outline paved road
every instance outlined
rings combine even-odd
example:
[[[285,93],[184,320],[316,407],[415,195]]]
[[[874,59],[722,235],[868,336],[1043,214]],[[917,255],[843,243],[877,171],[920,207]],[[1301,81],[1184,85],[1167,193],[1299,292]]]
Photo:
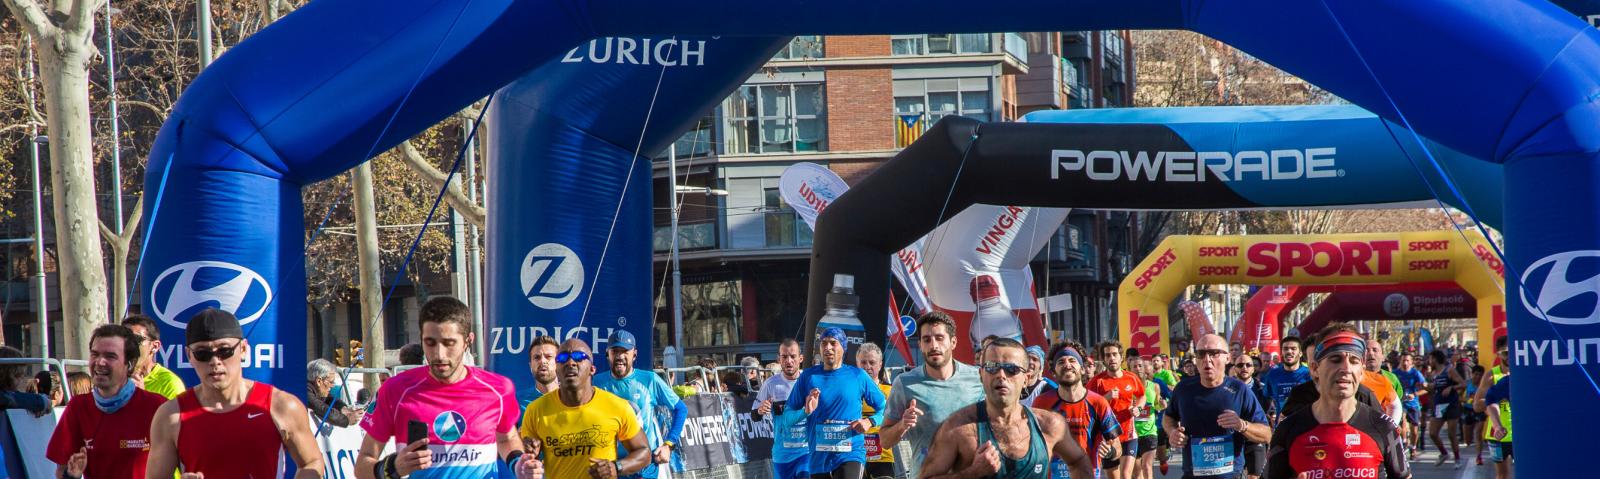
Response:
[[[1462,447],[1463,464],[1459,466],[1450,461],[1446,461],[1442,466],[1437,467],[1433,465],[1439,454],[1435,451],[1421,453],[1412,463],[1413,478],[1418,479],[1490,479],[1494,477],[1493,466],[1488,460],[1487,449],[1484,454],[1485,462],[1483,466],[1477,466],[1474,459],[1475,447],[1470,448]],[[1169,473],[1162,475],[1158,469],[1154,470],[1155,477],[1165,479],[1177,479],[1182,477],[1182,467],[1180,461],[1180,454],[1174,452],[1173,457],[1173,462],[1169,463]]]

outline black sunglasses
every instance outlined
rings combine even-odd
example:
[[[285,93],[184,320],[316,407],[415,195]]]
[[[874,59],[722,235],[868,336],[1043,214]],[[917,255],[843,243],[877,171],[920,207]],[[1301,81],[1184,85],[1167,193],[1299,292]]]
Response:
[[[998,374],[1003,371],[1008,376],[1017,376],[1022,374],[1026,371],[1025,367],[1013,363],[1005,362],[986,362],[981,366],[984,371],[990,374]]]
[[[590,360],[593,356],[583,351],[574,351],[570,352],[559,352],[554,360],[559,364],[564,364],[570,361],[577,361],[581,362]]]
[[[195,348],[191,347],[190,351],[196,361],[202,363],[207,363],[211,361],[213,357],[225,360],[229,359],[235,355],[237,349],[242,343],[236,343],[231,346],[215,348]]]

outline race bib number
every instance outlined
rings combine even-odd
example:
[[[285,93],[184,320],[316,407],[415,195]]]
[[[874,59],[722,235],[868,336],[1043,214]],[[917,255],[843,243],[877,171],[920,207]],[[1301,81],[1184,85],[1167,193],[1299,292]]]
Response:
[[[878,460],[882,458],[882,451],[879,442],[879,435],[875,433],[865,435],[864,438],[866,453],[869,460]]]
[[[817,427],[815,451],[826,452],[847,453],[852,451],[852,440],[853,432],[850,428],[848,422],[834,420],[823,423]]]
[[[795,449],[807,449],[808,443],[806,436],[807,420],[802,420],[783,431],[781,443],[784,448]]]
[[[1233,436],[1227,435],[1192,439],[1190,447],[1190,459],[1193,465],[1193,475],[1200,476],[1229,475],[1235,471],[1235,456]]]
[[[1450,405],[1448,402],[1444,404],[1439,404],[1435,405],[1434,410],[1434,418],[1444,418],[1448,409]]]

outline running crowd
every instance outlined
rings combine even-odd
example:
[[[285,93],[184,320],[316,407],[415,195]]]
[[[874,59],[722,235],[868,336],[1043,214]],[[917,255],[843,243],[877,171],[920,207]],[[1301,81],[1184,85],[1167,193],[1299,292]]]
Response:
[[[1136,355],[1113,341],[1087,348],[1069,340],[1046,349],[995,336],[965,346],[950,316],[935,311],[916,320],[922,364],[886,382],[881,348],[865,343],[855,355],[855,365],[844,364],[850,340],[837,327],[820,330],[813,348],[817,361],[809,367],[800,341],[783,340],[777,353],[779,373],[759,383],[752,419],[773,422],[772,478],[786,479],[924,478],[1151,478],[1156,467],[1167,473],[1169,450],[1181,454],[1184,478],[1409,478],[1408,457],[1422,445],[1422,429],[1460,464],[1458,437],[1490,449],[1498,477],[1508,477],[1511,449],[1508,364],[1503,339],[1496,344],[1500,367],[1479,372],[1441,351],[1430,352],[1427,369],[1418,370],[1409,354],[1385,362],[1382,344],[1341,323],[1305,338],[1286,337],[1270,371],[1216,334],[1197,338],[1190,358]],[[536,383],[517,390],[509,379],[464,363],[474,338],[470,310],[457,299],[437,296],[422,306],[419,317],[424,366],[398,373],[379,387],[369,409],[336,407],[335,376],[314,362],[308,375],[319,422],[358,424],[366,433],[355,464],[357,478],[482,478],[508,471],[519,478],[666,478],[688,409],[660,375],[634,368],[637,340],[623,330],[611,335],[603,360],[581,339],[538,338],[529,349],[529,366]],[[153,321],[138,316],[93,330],[90,340],[90,392],[72,397],[47,449],[60,478],[210,478],[324,477],[324,464],[304,405],[296,396],[240,376],[247,340],[233,315],[213,308],[189,320],[184,345],[201,383],[186,390],[174,374],[153,362],[162,341]],[[961,346],[974,349],[977,365],[963,364],[953,354]]]

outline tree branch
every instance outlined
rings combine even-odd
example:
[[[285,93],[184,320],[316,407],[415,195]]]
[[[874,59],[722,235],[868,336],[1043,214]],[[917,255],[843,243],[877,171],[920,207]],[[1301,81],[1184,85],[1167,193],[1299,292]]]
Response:
[[[446,189],[445,198],[453,208],[460,212],[467,221],[481,228],[485,227],[486,209],[470,200],[462,189],[459,180],[451,181]],[[409,141],[404,141],[397,148],[401,157],[412,169],[418,173],[436,189],[445,186],[447,175],[430,164],[423,155],[414,148]]]
[[[138,106],[147,109],[159,117],[162,123],[166,121],[169,113],[164,109],[147,102],[135,100],[119,99],[120,104],[125,105]]]
[[[77,0],[73,4],[65,25],[61,25],[63,29],[87,37],[89,32],[93,30],[94,18],[94,12],[106,4],[106,0]]]
[[[7,6],[29,34],[35,36],[41,41],[55,36],[58,32],[57,27],[50,21],[49,16],[36,0],[0,0]]]

